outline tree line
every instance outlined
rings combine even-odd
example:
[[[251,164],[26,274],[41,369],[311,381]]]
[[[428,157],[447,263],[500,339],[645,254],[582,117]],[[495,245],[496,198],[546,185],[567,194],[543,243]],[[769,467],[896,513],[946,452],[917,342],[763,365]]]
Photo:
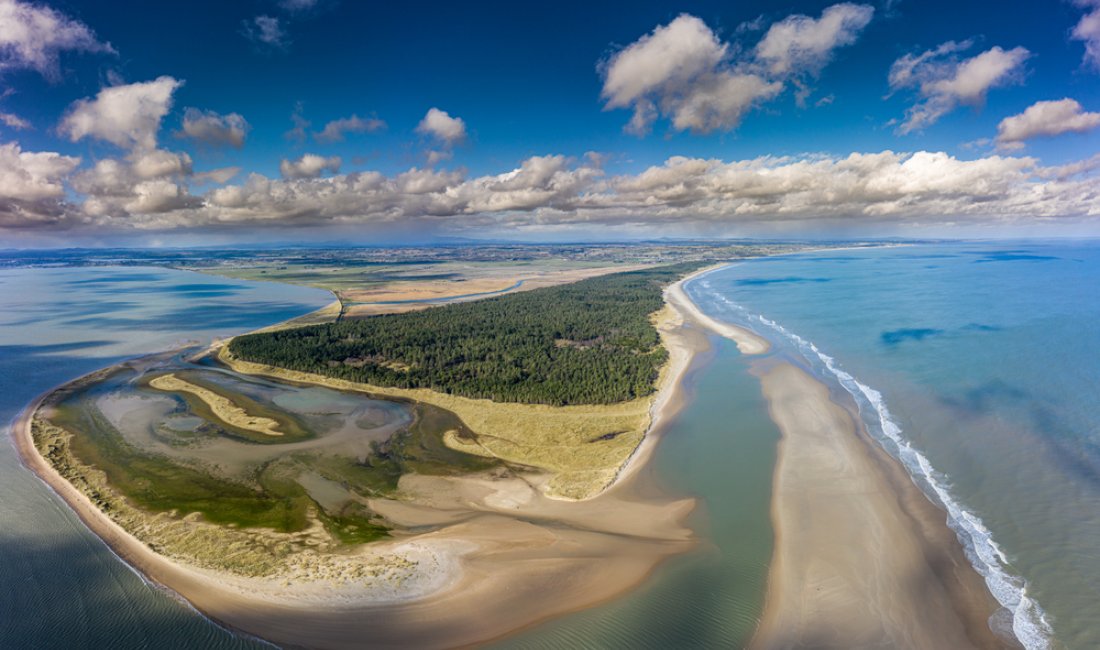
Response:
[[[608,404],[652,394],[660,367],[668,356],[649,317],[663,306],[662,289],[701,264],[687,263],[601,276],[574,283],[416,311],[240,336],[230,342],[230,353],[245,360],[357,382],[389,387],[422,388],[474,398],[487,398],[495,401],[550,404]]]

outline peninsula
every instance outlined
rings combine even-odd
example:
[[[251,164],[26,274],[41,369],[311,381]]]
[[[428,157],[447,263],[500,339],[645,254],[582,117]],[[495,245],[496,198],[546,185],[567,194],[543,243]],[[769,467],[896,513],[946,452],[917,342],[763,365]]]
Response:
[[[380,647],[422,647],[480,642],[556,614],[598,603],[638,583],[663,557],[692,548],[693,533],[682,522],[694,506],[690,499],[634,498],[632,484],[669,415],[680,407],[679,380],[705,341],[664,294],[698,264],[649,268],[420,311],[242,335],[204,354],[170,354],[127,362],[73,382],[39,399],[18,424],[19,446],[26,460],[122,558],[223,624],[280,643],[336,648],[356,646],[368,628]]]

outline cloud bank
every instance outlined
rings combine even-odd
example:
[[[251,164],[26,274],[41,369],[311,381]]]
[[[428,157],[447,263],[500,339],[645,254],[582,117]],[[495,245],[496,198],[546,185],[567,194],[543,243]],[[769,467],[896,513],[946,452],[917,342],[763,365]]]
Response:
[[[597,155],[575,160],[559,155],[529,157],[513,169],[501,173],[470,177],[460,171],[413,168],[392,176],[369,170],[340,174],[341,159],[310,154],[281,163],[281,180],[250,173],[240,184],[215,187],[198,196],[190,192],[192,182],[225,183],[240,170],[232,168],[195,174],[189,156],[160,150],[135,150],[122,159],[101,159],[92,168],[77,172],[78,159],[50,152],[25,152],[16,143],[0,146],[0,225],[7,230],[84,229],[206,230],[259,225],[285,227],[345,225],[367,228],[397,224],[422,230],[545,229],[627,226],[674,232],[696,229],[733,233],[743,226],[825,224],[858,227],[873,225],[909,226],[957,223],[1007,223],[1088,219],[1100,216],[1100,158],[1058,167],[1043,166],[1034,158],[993,155],[966,161],[941,152],[882,152],[832,156],[764,157],[730,161],[675,156],[635,174],[608,174]]]

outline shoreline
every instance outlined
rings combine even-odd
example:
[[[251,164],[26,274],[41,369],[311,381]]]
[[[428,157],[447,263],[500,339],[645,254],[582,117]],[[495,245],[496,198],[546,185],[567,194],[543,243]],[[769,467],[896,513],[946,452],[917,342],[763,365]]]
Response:
[[[624,594],[644,580],[667,557],[690,550],[697,542],[684,521],[695,506],[694,499],[643,499],[634,488],[672,415],[684,405],[681,383],[694,357],[707,346],[704,334],[686,325],[692,319],[669,300],[665,301],[678,315],[661,327],[662,341],[669,349],[669,362],[650,411],[651,419],[644,436],[607,488],[593,498],[570,503],[548,498],[520,479],[492,481],[482,477],[417,477],[400,485],[402,491],[427,495],[440,510],[465,508],[466,518],[424,535],[382,543],[386,546],[423,545],[436,564],[447,565],[442,580],[426,593],[368,603],[353,597],[334,604],[334,598],[320,598],[309,607],[300,598],[296,607],[269,595],[257,581],[220,576],[159,555],[114,522],[53,468],[37,451],[30,426],[43,401],[59,389],[89,377],[78,378],[43,394],[22,412],[12,429],[14,442],[24,464],[43,480],[124,563],[148,580],[179,597],[219,626],[275,643],[330,648],[358,647],[369,637],[372,647],[450,647],[497,640],[558,616],[596,606]],[[383,504],[401,516],[404,502]],[[495,601],[509,607],[486,607]],[[314,592],[329,593],[323,585]]]
[[[1009,648],[1018,645],[993,633],[988,621],[1000,608],[945,521],[945,513],[926,498],[899,463],[869,437],[850,407],[834,402],[826,386],[795,365],[782,359],[755,366],[772,416],[781,432],[773,481],[772,516],[776,537],[763,618],[750,646],[755,649],[807,647]]]
[[[838,404],[825,384],[803,371],[794,360],[771,355],[751,361],[752,373],[759,378],[771,417],[781,431],[773,477],[772,518],[776,538],[768,579],[764,613],[749,647],[756,649],[811,647],[1019,648],[1019,641],[998,636],[991,628],[991,620],[1000,607],[946,522],[947,514],[921,491],[903,466],[869,435],[856,413],[856,404]],[[758,335],[743,327],[720,323],[713,331],[735,341],[742,354],[762,354]]]
[[[684,284],[699,277],[727,267],[730,264],[720,264],[694,272],[668,288],[667,293],[667,298],[681,314],[685,312],[694,320],[710,330],[735,342],[742,355],[755,355],[764,354],[770,351],[772,345],[768,340],[747,328],[735,326],[720,322],[704,313],[694,302],[683,288]]]

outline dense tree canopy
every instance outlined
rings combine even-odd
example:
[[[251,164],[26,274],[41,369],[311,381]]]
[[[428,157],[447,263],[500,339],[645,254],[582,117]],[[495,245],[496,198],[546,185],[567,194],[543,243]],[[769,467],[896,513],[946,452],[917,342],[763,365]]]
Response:
[[[593,278],[569,284],[423,310],[237,337],[230,343],[230,352],[245,360],[374,385],[407,388],[426,388],[468,397],[503,401],[560,405],[613,403],[652,394],[659,369],[667,356],[649,316],[663,306],[662,288],[699,265],[680,264]]]

